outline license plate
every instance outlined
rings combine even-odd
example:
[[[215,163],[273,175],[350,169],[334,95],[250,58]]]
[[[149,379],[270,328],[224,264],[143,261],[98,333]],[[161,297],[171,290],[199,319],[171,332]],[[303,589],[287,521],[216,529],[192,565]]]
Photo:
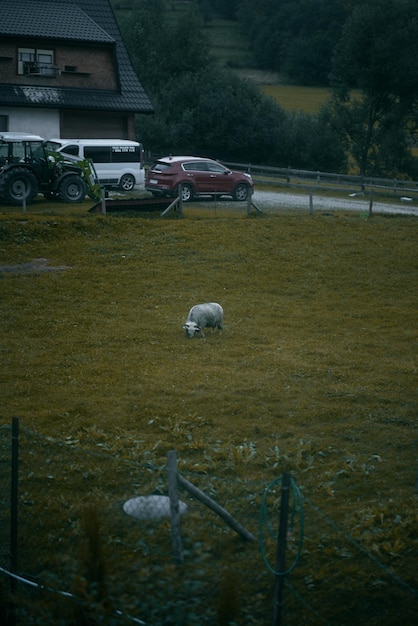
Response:
[[[150,179],[149,182],[151,184],[158,184],[158,180],[154,179]]]

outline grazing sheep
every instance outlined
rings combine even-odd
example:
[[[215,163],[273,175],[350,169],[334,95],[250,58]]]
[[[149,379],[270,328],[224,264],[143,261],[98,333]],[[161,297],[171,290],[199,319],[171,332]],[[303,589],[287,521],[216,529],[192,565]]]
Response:
[[[183,328],[186,332],[186,335],[190,338],[194,337],[195,333],[200,333],[201,337],[205,337],[203,330],[204,328],[208,327],[212,328],[212,332],[214,332],[214,328],[217,327],[220,335],[222,333],[223,323],[223,309],[221,305],[213,302],[195,305],[191,308]]]

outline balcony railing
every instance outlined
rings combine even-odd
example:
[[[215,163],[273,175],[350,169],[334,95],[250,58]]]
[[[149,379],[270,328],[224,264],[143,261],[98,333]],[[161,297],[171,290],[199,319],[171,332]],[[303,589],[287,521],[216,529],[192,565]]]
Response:
[[[47,76],[55,76],[59,74],[60,68],[52,64],[48,63],[43,63],[31,61],[20,61],[19,64],[19,74],[24,74]]]

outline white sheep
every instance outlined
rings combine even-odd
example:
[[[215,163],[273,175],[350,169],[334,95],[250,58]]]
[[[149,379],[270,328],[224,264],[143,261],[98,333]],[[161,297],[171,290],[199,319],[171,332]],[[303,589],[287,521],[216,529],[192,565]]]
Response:
[[[208,327],[212,328],[212,332],[214,332],[214,328],[217,327],[220,335],[222,333],[223,323],[223,307],[217,303],[212,302],[195,305],[191,308],[183,328],[186,332],[186,335],[190,338],[194,337],[195,333],[199,333],[201,337],[205,337],[203,330],[204,328]]]

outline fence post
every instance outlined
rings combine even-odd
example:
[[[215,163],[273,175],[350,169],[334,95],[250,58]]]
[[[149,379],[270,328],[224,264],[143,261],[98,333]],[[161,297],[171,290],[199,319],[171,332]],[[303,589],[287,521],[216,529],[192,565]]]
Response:
[[[247,217],[249,217],[251,212],[252,200],[252,189],[250,188],[248,193],[247,200]]]
[[[278,538],[276,561],[276,575],[274,601],[273,620],[273,626],[280,626],[282,622],[283,594],[284,584],[285,560],[289,504],[290,478],[290,474],[285,472],[282,477],[281,498]]]
[[[309,214],[312,215],[313,215],[313,193],[312,189],[310,189],[309,200]]]
[[[102,214],[105,215],[106,215],[106,202],[105,195],[106,197],[105,189],[102,185],[101,190],[101,202]]]
[[[179,188],[179,194],[178,199],[179,197],[178,206],[178,210],[179,216],[182,216],[183,212],[183,185],[184,184],[180,183]]]
[[[12,421],[12,452],[11,475],[11,504],[10,527],[10,568],[13,573],[17,573],[18,533],[18,482],[19,428],[19,419],[15,416]],[[11,580],[12,588],[14,588],[16,583],[15,579],[12,576]]]
[[[373,188],[371,188],[370,193],[369,210],[369,216],[372,216],[373,212]]]
[[[183,555],[180,525],[180,518],[178,492],[177,465],[176,451],[169,451],[167,455],[168,483],[168,488],[170,503],[171,541],[172,539],[174,562],[180,565],[183,564]]]

